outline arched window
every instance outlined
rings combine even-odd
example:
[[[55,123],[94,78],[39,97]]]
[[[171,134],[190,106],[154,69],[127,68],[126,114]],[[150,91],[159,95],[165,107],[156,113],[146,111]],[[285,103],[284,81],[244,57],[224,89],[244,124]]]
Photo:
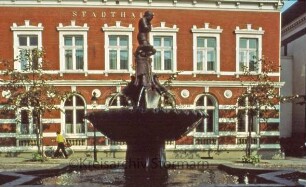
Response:
[[[119,94],[115,95],[109,98],[107,102],[110,109],[111,108],[116,108],[127,107],[131,105],[130,101],[123,95]]]
[[[20,101],[20,104],[23,107],[21,107],[18,112],[19,113],[18,120],[20,124],[20,134],[35,134],[37,127],[38,124],[39,126],[40,117],[39,112],[34,110],[34,107],[29,103],[28,98],[25,98]]]
[[[83,117],[84,119],[85,111],[85,107],[84,100],[79,96],[75,95],[70,97],[65,101],[64,105],[65,115],[65,129],[67,134],[78,134],[85,133],[85,123]]]
[[[203,123],[199,124],[197,128],[196,127],[196,132],[211,133],[216,132],[218,128],[218,119],[217,115],[218,113],[218,109],[216,100],[213,96],[209,95],[201,95],[196,101],[196,109],[200,109],[204,111],[207,115],[208,113],[208,117],[203,120]]]
[[[249,128],[251,132],[256,132],[258,122],[257,117],[257,113],[253,106],[249,106],[249,102],[247,97],[243,97],[245,98],[240,98],[238,101],[237,120],[237,132],[249,132]]]

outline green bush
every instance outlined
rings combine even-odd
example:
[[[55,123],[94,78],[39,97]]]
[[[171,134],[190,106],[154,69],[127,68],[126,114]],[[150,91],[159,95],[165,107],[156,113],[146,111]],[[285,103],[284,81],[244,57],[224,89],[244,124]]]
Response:
[[[242,162],[245,163],[252,163],[253,164],[261,162],[260,161],[260,159],[259,155],[253,155],[249,156],[245,155],[242,157]]]
[[[32,161],[43,161],[44,158],[43,157],[40,153],[36,152],[32,154]]]

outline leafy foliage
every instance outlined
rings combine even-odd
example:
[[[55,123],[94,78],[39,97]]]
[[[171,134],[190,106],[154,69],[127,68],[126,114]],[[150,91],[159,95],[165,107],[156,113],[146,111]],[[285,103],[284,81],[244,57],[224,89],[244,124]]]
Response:
[[[58,102],[67,98],[68,98],[71,92],[67,92],[63,93],[51,84],[52,79],[53,80],[52,76],[43,72],[42,66],[44,63],[44,51],[36,49],[34,50],[22,50],[21,54],[16,61],[19,62],[28,62],[23,66],[22,70],[18,70],[14,68],[14,61],[2,60],[1,64],[2,74],[1,86],[0,91],[4,91],[7,99],[3,104],[2,112],[12,111],[16,111],[21,108],[27,108],[36,111],[41,114],[54,109],[59,109],[57,106]]]
[[[274,63],[263,59],[256,62],[258,65],[255,67],[261,67],[261,71],[257,68],[257,72],[249,71],[248,67],[244,67],[244,74],[240,78],[241,84],[246,88],[238,98],[238,105],[243,105],[246,100],[248,104],[248,114],[252,116],[257,115],[265,120],[265,113],[270,112],[278,112],[276,106],[281,100],[279,93],[278,80],[274,80],[269,74],[275,72],[277,72],[277,68],[280,66],[275,67]]]
[[[278,105],[281,100],[280,96],[279,91],[278,79],[276,79],[270,75],[271,73],[278,72],[279,66],[276,66],[274,63],[263,58],[263,59],[255,62],[255,71],[250,71],[249,67],[243,67],[244,72],[240,79],[242,86],[246,88],[244,90],[238,97],[238,109],[242,107],[244,108],[246,113],[238,113],[238,115],[248,115],[248,135],[246,149],[246,157],[251,160],[251,143],[252,139],[251,134],[251,126],[256,122],[255,118],[267,120],[271,116],[277,116],[279,112],[276,106]]]
[[[1,114],[11,114],[13,111],[16,115],[21,109],[27,112],[27,114],[33,116],[33,124],[36,125],[35,131],[37,138],[37,142],[38,152],[41,152],[42,136],[42,130],[41,118],[46,112],[50,112],[53,110],[61,110],[58,106],[59,103],[74,94],[73,92],[62,92],[52,85],[53,76],[49,74],[46,74],[43,70],[43,65],[46,65],[45,60],[45,54],[43,50],[35,49],[26,49],[20,51],[20,55],[14,61],[6,60],[2,60],[1,63],[2,76],[0,90],[6,99],[2,99],[1,105],[2,103]],[[15,69],[14,64],[21,64],[20,69]],[[16,116],[16,122],[20,124],[20,118]]]
[[[245,163],[250,163],[255,164],[260,162],[260,158],[259,155],[249,155],[251,156],[244,155],[242,158],[242,162]]]

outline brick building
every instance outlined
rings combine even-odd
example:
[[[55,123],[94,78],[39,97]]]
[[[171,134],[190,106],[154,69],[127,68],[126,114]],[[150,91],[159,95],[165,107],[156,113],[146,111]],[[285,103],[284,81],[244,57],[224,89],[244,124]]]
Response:
[[[120,107],[120,100],[113,106],[109,106],[110,95],[117,93],[124,87],[133,73],[134,58],[133,53],[137,46],[138,20],[146,10],[151,10],[155,14],[149,39],[158,51],[152,60],[153,71],[158,74],[161,82],[165,81],[172,75],[178,73],[171,85],[171,92],[175,95],[177,108],[186,108],[201,109],[210,115],[196,130],[176,142],[167,142],[166,148],[169,152],[179,150],[189,150],[199,156],[206,156],[211,151],[228,156],[231,152],[244,150],[248,129],[248,120],[239,120],[235,117],[226,115],[236,111],[232,109],[237,105],[237,98],[244,88],[239,78],[243,73],[241,65],[252,66],[251,56],[256,56],[259,60],[264,55],[278,66],[280,59],[280,9],[283,3],[279,0],[262,1],[232,0],[187,0],[183,1],[169,0],[160,1],[150,0],[99,1],[95,0],[71,1],[67,0],[25,1],[15,1],[3,0],[0,6],[0,15],[2,19],[0,23],[0,54],[3,59],[12,59],[18,55],[20,48],[44,48],[49,64],[43,72],[59,76],[51,84],[79,93],[70,100],[59,104],[66,113],[54,112],[42,118],[44,129],[43,136],[45,145],[55,145],[51,140],[55,138],[55,132],[60,129],[76,150],[84,150],[91,149],[93,144],[93,129],[90,123],[83,120],[83,116],[92,109],[91,101],[92,93],[97,93],[99,110],[111,107]],[[0,149],[26,151],[35,149],[36,136],[31,118],[24,124],[19,123],[14,120],[18,114],[10,119],[0,119]],[[279,118],[275,117],[264,123],[257,122],[252,129],[252,148],[264,151],[279,149]],[[123,142],[113,142],[98,132],[97,137],[99,151],[120,151],[126,148]],[[279,71],[270,74],[279,83]],[[22,62],[15,62],[15,68],[22,70]]]

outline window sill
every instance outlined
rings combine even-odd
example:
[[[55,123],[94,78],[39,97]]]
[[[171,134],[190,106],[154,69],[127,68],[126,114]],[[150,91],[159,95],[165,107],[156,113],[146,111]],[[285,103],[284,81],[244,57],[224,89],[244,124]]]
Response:
[[[206,133],[202,132],[194,132],[193,137],[196,138],[217,138],[220,136],[218,135],[213,132]]]
[[[249,133],[247,132],[237,132],[237,133],[236,137],[239,138],[244,138],[249,136]],[[256,138],[261,136],[260,135],[254,132],[251,133],[252,138]]]
[[[65,135],[64,133],[64,137],[67,139],[72,139],[76,138],[81,139],[86,139],[87,137],[85,133],[74,134],[70,133],[66,133]]]
[[[221,73],[220,72],[212,71],[193,71],[192,73],[194,78],[195,77],[197,76],[195,75],[217,75],[217,77],[220,77]]]
[[[63,74],[85,74],[86,77],[88,75],[88,71],[82,70],[65,70],[63,71],[59,71],[60,76],[63,76]]]
[[[16,136],[16,139],[20,140],[21,139],[36,139],[36,134],[18,134],[18,136]]]
[[[134,72],[133,71],[125,70],[107,70],[104,72],[105,76],[108,76],[108,74],[130,74],[130,76],[133,75]]]
[[[245,75],[245,72],[236,72],[233,74],[237,76],[235,77],[238,78],[242,75]],[[260,73],[258,72],[252,71],[248,73],[250,73],[250,75],[257,75]]]
[[[152,70],[153,73],[158,74],[172,74],[176,73],[176,71],[170,70],[165,71],[159,70]]]

